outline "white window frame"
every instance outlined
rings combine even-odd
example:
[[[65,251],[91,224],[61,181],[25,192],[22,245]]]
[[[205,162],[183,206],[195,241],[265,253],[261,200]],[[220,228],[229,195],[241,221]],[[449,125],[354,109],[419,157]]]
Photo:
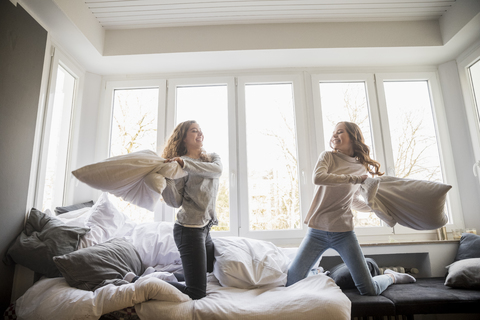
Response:
[[[461,57],[457,62],[465,105],[469,129],[472,142],[472,147],[476,161],[480,161],[480,104],[478,107],[474,101],[473,90],[473,86],[469,74],[469,67],[476,63],[480,63],[480,42],[477,48],[468,53],[465,57]],[[480,173],[477,176],[477,180],[480,184]]]
[[[447,231],[457,228],[464,228],[464,223],[458,185],[457,181],[452,148],[449,135],[447,119],[437,75],[435,72],[410,72],[408,73],[376,73],[375,75],[379,108],[380,109],[382,133],[383,133],[386,158],[386,166],[390,175],[391,168],[394,168],[394,163],[391,143],[389,126],[384,86],[383,85],[384,81],[427,81],[429,87],[431,104],[439,151],[440,161],[445,183],[452,185],[452,189],[447,194],[447,200],[448,208],[454,222],[446,225]],[[433,233],[436,231],[419,231],[404,227],[397,224],[394,228],[395,234]]]
[[[167,105],[165,123],[165,129],[164,136],[168,139],[175,127],[176,119],[176,88],[180,86],[206,86],[227,85],[228,105],[229,157],[229,179],[230,225],[230,231],[212,231],[212,235],[220,237],[229,236],[237,236],[239,220],[238,215],[238,199],[237,178],[238,174],[237,163],[237,144],[236,135],[237,131],[236,124],[236,110],[235,77],[206,77],[202,78],[181,78],[168,80]],[[174,221],[174,209],[164,205],[166,221]]]
[[[447,126],[439,84],[435,72],[385,73],[339,73],[280,72],[263,74],[243,73],[239,76],[211,75],[199,76],[199,75],[171,77],[134,76],[136,80],[104,80],[105,88],[102,107],[99,112],[96,152],[96,160],[100,161],[108,157],[108,147],[109,143],[114,89],[150,87],[154,86],[159,88],[159,106],[157,152],[162,152],[165,140],[175,128],[176,100],[176,86],[228,85],[229,154],[230,204],[230,232],[212,232],[212,236],[239,236],[272,241],[279,245],[298,245],[306,233],[307,227],[303,223],[313,195],[314,186],[310,180],[319,154],[329,146],[324,146],[322,114],[319,87],[318,82],[364,82],[366,86],[373,142],[377,159],[386,172],[392,161],[386,151],[390,140],[387,121],[384,117],[386,110],[382,79],[395,80],[423,79],[429,80],[435,117],[435,123],[446,181],[454,187],[448,194],[449,206],[456,224],[448,226],[448,230],[454,228],[462,228],[463,219]],[[295,122],[302,125],[296,125],[298,158],[299,164],[300,209],[303,227],[299,230],[248,231],[248,187],[246,162],[245,87],[246,83],[292,83],[294,92]],[[384,241],[394,233],[401,238],[411,240],[411,233],[420,232],[396,226],[395,228],[386,227],[359,227],[355,230],[361,242]],[[154,212],[155,221],[174,221],[174,210],[163,204],[159,210]],[[416,240],[433,238],[435,231],[425,231],[425,236],[416,237]],[[312,82],[306,89],[305,82]]]
[[[383,137],[381,133],[380,117],[376,95],[375,80],[374,75],[369,73],[358,73],[354,74],[350,73],[340,74],[312,74],[312,87],[314,107],[315,126],[317,139],[317,155],[326,150],[330,150],[329,146],[324,146],[324,135],[322,113],[320,90],[319,83],[364,82],[365,84],[367,101],[369,108],[369,112],[372,134],[372,140],[374,147],[376,160],[381,164],[381,168],[387,168],[385,158],[385,154],[383,144]],[[384,225],[379,227],[355,227],[355,233],[360,236],[378,236],[393,234],[393,228]]]
[[[149,79],[147,80],[113,80],[105,82],[105,88],[103,100],[103,107],[99,108],[98,119],[97,134],[98,140],[97,140],[95,156],[96,162],[104,160],[108,158],[110,153],[110,144],[112,124],[113,119],[114,95],[115,90],[128,89],[137,89],[158,87],[158,109],[157,132],[157,153],[162,152],[162,144],[165,139],[164,130],[161,129],[165,127],[166,103],[166,79]],[[154,211],[154,221],[165,221],[166,217],[162,206],[157,206]],[[95,190],[97,197],[101,194],[101,191]]]
[[[243,213],[240,218],[239,236],[267,240],[271,240],[278,244],[283,243],[294,243],[299,241],[305,234],[307,229],[305,224],[303,224],[313,192],[313,188],[311,182],[312,166],[309,157],[308,149],[311,145],[308,133],[308,121],[305,98],[304,78],[299,74],[290,74],[285,75],[261,75],[241,76],[237,78],[238,106],[238,138],[239,150],[238,154],[239,168],[239,177],[238,181],[239,191],[239,212]],[[248,218],[249,214],[248,202],[249,204],[248,192],[246,143],[245,92],[245,84],[265,84],[267,83],[291,83],[293,88],[294,109],[295,115],[298,163],[300,207],[301,221],[301,227],[297,230],[259,231],[250,231]],[[306,124],[299,126],[298,123]]]
[[[83,87],[85,71],[57,47],[53,44],[50,51],[51,57],[50,68],[45,105],[43,111],[42,134],[40,146],[39,160],[36,183],[34,205],[35,207],[40,208],[43,206],[43,202],[48,154],[49,140],[51,125],[57,78],[58,67],[60,66],[75,78],[74,90],[72,100],[71,112],[69,118],[69,124],[67,141],[65,145],[61,146],[62,152],[65,156],[65,167],[63,179],[62,200],[52,203],[52,207],[61,206],[68,204],[72,197],[71,192],[72,177],[69,173],[71,168],[75,165],[74,161],[78,147],[77,132],[79,128],[81,99]]]

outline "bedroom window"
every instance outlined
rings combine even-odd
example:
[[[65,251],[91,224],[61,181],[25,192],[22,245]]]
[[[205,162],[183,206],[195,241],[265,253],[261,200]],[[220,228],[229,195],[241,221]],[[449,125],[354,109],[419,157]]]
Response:
[[[480,127],[480,60],[478,60],[468,68],[470,80],[472,85],[472,89],[474,98],[474,102],[476,107],[476,110],[477,120]]]
[[[109,157],[112,157],[146,149],[156,151],[157,139],[158,109],[158,100],[159,92],[158,88],[133,88],[115,89],[113,93],[113,108]],[[127,215],[133,220],[137,222],[146,222],[153,221],[154,217],[153,213],[146,209],[142,208],[109,194],[110,201],[114,203],[119,210]]]
[[[453,184],[456,175],[448,168],[453,168],[453,161],[448,151],[448,139],[440,128],[446,128],[446,120],[440,106],[440,91],[434,73],[418,73],[416,74],[332,74],[313,75],[312,80],[314,99],[314,111],[318,153],[324,150],[330,150],[329,141],[334,125],[339,121],[345,120],[357,123],[361,128],[374,159],[381,163],[381,171],[389,175],[405,178],[436,181]],[[397,225],[393,228],[388,227],[373,213],[354,213],[356,232],[359,235],[373,238],[394,233],[405,234],[417,232]],[[445,209],[449,216],[451,222],[462,221],[461,217],[455,215],[451,212],[461,212],[457,204],[455,190],[448,193],[448,204]]]
[[[220,224],[212,229],[216,236],[252,236],[256,238],[285,238],[296,233],[298,237],[302,237],[303,227],[300,201],[302,197],[300,177],[308,162],[306,155],[300,164],[298,153],[298,132],[304,132],[296,127],[296,118],[304,115],[296,106],[299,102],[299,89],[294,85],[299,78],[277,81],[277,77],[229,78],[172,79],[168,81],[168,96],[165,138],[169,136],[177,124],[186,120],[196,120],[200,125],[205,136],[204,147],[207,152],[213,151],[220,155],[223,163],[223,173],[221,177],[216,209]],[[173,221],[174,210],[165,206],[166,221]],[[303,140],[303,144],[307,144],[304,133],[300,133]]]
[[[250,231],[269,231],[276,230],[301,229],[301,221],[299,191],[299,180],[296,141],[296,131],[294,118],[293,84],[288,83],[245,84],[245,107],[247,171],[248,189],[248,204],[249,208],[248,227]]]
[[[324,134],[324,143],[327,150],[331,150],[330,145],[330,141],[333,129],[338,122],[343,121],[355,122],[361,129],[365,139],[366,144],[370,147],[372,157],[375,159],[375,150],[373,144],[371,125],[369,114],[369,109],[365,82],[319,82],[322,111],[322,122]],[[381,220],[372,212],[358,212],[354,211],[354,221],[355,227],[377,227],[382,226]]]
[[[56,81],[53,96],[53,103],[50,105],[51,111],[47,120],[45,135],[48,139],[44,145],[47,150],[47,158],[43,196],[42,212],[47,209],[53,210],[57,206],[61,206],[63,199],[65,176],[67,161],[68,144],[74,93],[76,80],[74,76],[67,71],[63,66],[58,65],[56,72]]]
[[[66,196],[66,186],[68,183],[68,175],[70,164],[70,154],[71,134],[73,126],[74,110],[78,98],[76,94],[83,73],[63,54],[52,46],[53,54],[50,67],[49,86],[44,116],[41,153],[39,161],[39,165],[35,205],[43,211],[48,209],[53,213],[55,207],[64,205]]]
[[[306,195],[311,189],[305,177],[311,175],[307,170],[310,164],[307,153],[308,147],[308,140],[305,133],[305,126],[298,127],[296,123],[305,123],[304,103],[301,99],[302,81],[297,76],[257,77],[238,77],[238,117],[239,161],[239,176],[241,224],[239,235],[249,237],[272,239],[302,237],[305,231],[302,210],[310,200]]]
[[[236,130],[235,119],[235,87],[233,78],[204,78],[174,79],[168,80],[167,108],[164,135],[167,140],[178,123],[189,120],[195,120],[200,126],[205,137],[203,146],[207,153],[216,152],[221,158],[223,169],[222,175],[219,180],[219,189],[216,204],[216,208],[219,224],[211,229],[217,233],[224,236],[237,235],[238,223],[237,209],[236,164],[236,139],[235,134]],[[163,208],[165,221],[175,221],[176,210],[165,205]],[[161,149],[163,151],[163,143]]]
[[[429,89],[427,81],[384,81],[384,85],[390,137],[393,150],[393,157],[394,169],[391,173],[398,177],[403,178],[425,180],[443,182],[438,145],[436,136]]]
[[[468,75],[470,79],[471,87],[473,95],[473,101],[475,113],[476,116],[474,121],[476,125],[476,128],[480,128],[480,60],[479,59],[468,68]],[[474,170],[474,176],[475,174],[479,180],[480,178],[480,161],[477,157],[473,170]]]
[[[222,175],[219,180],[219,187],[216,205],[216,209],[219,225],[213,227],[212,230],[230,232],[230,207],[229,152],[228,115],[228,89],[226,84],[221,85],[178,86],[176,88],[176,118],[175,125],[188,120],[195,120],[200,126],[205,137],[204,144],[204,149],[208,152],[214,152],[220,155],[222,161],[223,169]]]
[[[385,168],[382,143],[378,129],[378,112],[375,97],[373,74],[367,74],[347,75],[327,74],[325,75],[313,75],[312,80],[314,99],[314,108],[317,142],[317,157],[323,150],[331,150],[330,141],[335,125],[341,121],[350,121],[359,125],[365,138],[365,142],[370,148],[372,158],[381,163],[381,170]],[[384,224],[373,212],[361,212],[353,211],[355,228],[357,235],[373,235],[392,234],[392,229]]]
[[[446,118],[441,103],[440,89],[435,73],[418,73],[414,74],[376,74],[380,111],[382,115],[382,135],[384,140],[387,175],[410,179],[434,181],[455,185],[455,174],[452,170],[453,162],[446,126]],[[452,228],[455,224],[459,225],[463,223],[463,219],[458,214],[462,210],[458,207],[455,187],[447,195],[447,201],[445,207],[445,212],[449,218],[448,228]],[[395,233],[414,233],[414,231],[398,225],[395,228]]]

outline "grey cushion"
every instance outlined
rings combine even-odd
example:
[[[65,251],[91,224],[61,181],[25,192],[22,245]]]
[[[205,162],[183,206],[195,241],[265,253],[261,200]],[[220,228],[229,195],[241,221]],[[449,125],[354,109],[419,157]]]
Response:
[[[54,264],[53,259],[54,256],[66,254],[77,250],[79,242],[81,236],[87,233],[91,229],[65,225],[63,222],[36,209],[32,208],[26,222],[24,229],[16,239],[12,246],[8,250],[4,261],[8,264],[13,262],[24,266],[34,271],[49,277],[60,277],[61,273]]]
[[[105,242],[94,246],[81,249],[66,255],[53,257],[54,262],[70,286],[80,289],[93,291],[105,285],[110,284],[118,285],[127,284],[128,282],[122,279],[128,272],[132,272],[137,275],[141,275],[143,272],[142,262],[140,256],[131,243],[123,239],[115,238]]]
[[[480,258],[480,236],[475,234],[467,233],[463,233],[461,237],[459,247],[456,254],[455,261],[466,259],[475,258]]]
[[[343,263],[333,267],[328,271],[330,271],[329,275],[341,289],[351,289],[356,288],[355,284],[353,280],[350,272],[347,266]],[[372,276],[375,276],[380,274],[378,266],[375,261],[371,258],[366,258],[367,265]]]
[[[447,267],[448,269],[448,274],[445,281],[445,285],[454,288],[480,289],[480,258],[471,258],[457,261]]]
[[[55,210],[54,209],[56,215],[58,215],[72,211],[73,211],[87,207],[92,207],[94,204],[93,200],[90,201],[76,204],[75,204],[68,206],[60,207],[56,207]]]

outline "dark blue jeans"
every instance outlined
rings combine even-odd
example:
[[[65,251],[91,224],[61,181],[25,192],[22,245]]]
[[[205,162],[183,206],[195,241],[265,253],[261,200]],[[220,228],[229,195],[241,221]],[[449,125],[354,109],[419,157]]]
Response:
[[[202,228],[194,228],[184,227],[178,224],[174,224],[174,239],[180,253],[184,274],[185,285],[177,282],[168,282],[177,288],[182,292],[186,294],[192,299],[200,299],[206,296],[206,288],[207,284],[206,273],[213,271],[214,257],[214,245],[210,235],[210,224]]]

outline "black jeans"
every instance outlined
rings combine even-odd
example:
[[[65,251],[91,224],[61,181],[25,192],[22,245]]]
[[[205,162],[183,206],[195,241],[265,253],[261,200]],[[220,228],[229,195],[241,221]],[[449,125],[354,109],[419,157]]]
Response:
[[[184,227],[178,224],[174,224],[174,239],[181,256],[184,274],[185,285],[175,282],[168,282],[177,288],[182,292],[186,294],[192,299],[200,299],[206,296],[206,284],[207,286],[206,272],[213,272],[214,256],[214,245],[210,235],[211,224],[201,228],[194,228]]]

